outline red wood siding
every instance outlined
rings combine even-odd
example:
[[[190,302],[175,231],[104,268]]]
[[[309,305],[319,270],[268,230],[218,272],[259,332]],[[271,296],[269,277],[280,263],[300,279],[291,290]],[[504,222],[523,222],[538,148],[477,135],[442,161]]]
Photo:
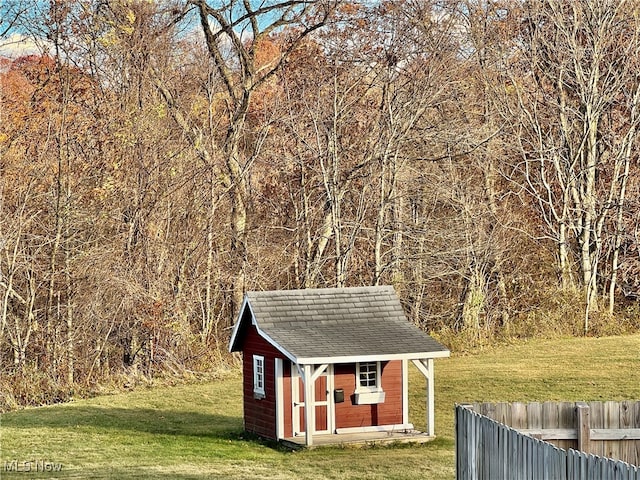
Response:
[[[391,361],[382,363],[381,384],[385,394],[385,402],[380,404],[366,405],[354,405],[355,381],[355,364],[338,364],[334,366],[335,382],[335,389],[344,389],[345,402],[335,404],[336,428],[373,426],[402,424],[402,361]]]
[[[258,334],[254,326],[247,322],[243,334],[242,348],[243,354],[243,383],[244,425],[246,430],[266,438],[277,439],[277,430],[275,364],[275,358],[283,358],[282,354]],[[344,390],[345,402],[335,404],[335,428],[402,424],[402,361],[382,362],[381,386],[385,392],[385,403],[370,405],[354,405],[355,381],[355,364],[334,364],[334,388]],[[291,363],[284,358],[283,363],[283,391],[284,437],[293,436],[292,413]],[[253,387],[253,355],[260,355],[264,356],[265,380],[265,397],[261,399],[254,398]],[[316,429],[326,429],[326,407],[317,407]],[[325,391],[324,376],[316,385],[316,396],[320,398],[320,391]],[[301,429],[304,430],[304,415],[301,411]],[[300,392],[303,396],[304,388],[301,384]]]
[[[287,359],[284,360],[283,377],[283,398],[284,420],[284,431],[283,433],[284,437],[293,437],[292,416],[292,398],[291,375],[291,362]]]
[[[249,325],[246,331],[243,344],[243,387],[244,409],[244,422],[245,430],[270,439],[276,439],[276,396],[275,373],[275,359],[283,357],[280,353],[260,336],[253,325]],[[254,398],[253,387],[253,355],[264,355],[265,381],[265,397],[261,399]]]

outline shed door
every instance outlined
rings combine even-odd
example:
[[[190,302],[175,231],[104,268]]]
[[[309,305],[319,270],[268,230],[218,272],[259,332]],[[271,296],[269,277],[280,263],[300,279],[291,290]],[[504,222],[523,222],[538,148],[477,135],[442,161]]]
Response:
[[[333,383],[333,366],[329,365],[325,371],[315,380],[315,427],[314,434],[327,434],[332,432],[333,428],[333,409],[331,403],[332,396],[330,395]],[[292,404],[292,424],[294,436],[304,435],[305,431],[305,415],[304,383],[295,364],[292,364],[291,368]]]

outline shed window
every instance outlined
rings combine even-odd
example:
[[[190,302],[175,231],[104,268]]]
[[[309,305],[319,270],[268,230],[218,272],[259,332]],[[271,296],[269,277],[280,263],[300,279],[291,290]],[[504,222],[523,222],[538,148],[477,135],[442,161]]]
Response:
[[[361,362],[357,364],[357,380],[356,391],[362,392],[371,391],[380,391],[380,362]]]
[[[255,398],[265,398],[265,369],[264,356],[257,355],[253,355],[253,389]]]

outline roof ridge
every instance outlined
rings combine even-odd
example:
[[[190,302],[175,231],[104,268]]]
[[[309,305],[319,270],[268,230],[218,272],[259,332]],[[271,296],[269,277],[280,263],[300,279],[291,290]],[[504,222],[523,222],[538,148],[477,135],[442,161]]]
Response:
[[[395,293],[395,289],[390,285],[382,285],[378,286],[359,286],[334,288],[330,287],[301,289],[275,290],[254,290],[245,292],[247,295],[252,294],[265,295],[263,294],[282,295],[294,295],[317,294],[333,294],[366,292],[383,291],[387,291]]]

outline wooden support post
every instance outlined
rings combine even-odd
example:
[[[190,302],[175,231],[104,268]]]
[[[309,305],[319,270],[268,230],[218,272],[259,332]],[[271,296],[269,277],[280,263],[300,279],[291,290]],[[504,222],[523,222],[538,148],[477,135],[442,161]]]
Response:
[[[577,433],[578,450],[586,453],[590,453],[590,435],[591,431],[590,424],[590,409],[588,404],[581,402],[576,403]]]
[[[427,363],[429,374],[427,378],[427,425],[427,435],[431,436],[435,436],[435,399],[434,376],[434,360],[431,358],[427,360]]]
[[[303,378],[305,394],[304,399],[305,427],[305,442],[307,446],[311,446],[313,443],[313,433],[315,429],[315,391],[312,370],[313,365],[305,364],[303,370]]]
[[[426,425],[427,435],[431,436],[435,436],[435,403],[434,398],[435,394],[434,381],[434,362],[433,358],[426,359],[412,360],[414,364],[423,375],[425,376],[427,385],[426,386],[426,408],[427,412]]]
[[[402,423],[406,425],[409,423],[409,411],[408,378],[409,374],[408,365],[408,360],[404,359],[402,361]]]

